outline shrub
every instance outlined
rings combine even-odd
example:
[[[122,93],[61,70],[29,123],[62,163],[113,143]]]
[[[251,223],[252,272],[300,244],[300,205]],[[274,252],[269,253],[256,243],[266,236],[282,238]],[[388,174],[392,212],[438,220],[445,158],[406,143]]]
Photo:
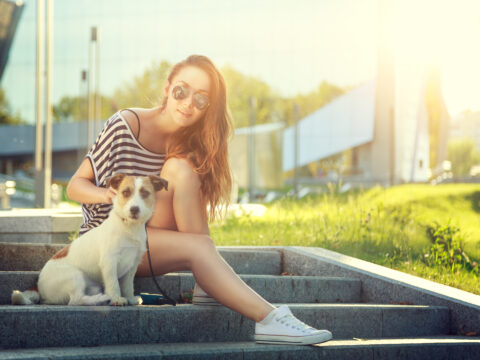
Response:
[[[463,249],[464,247],[464,243],[463,238],[460,233],[460,229],[449,224],[445,225],[435,223],[432,225],[427,225],[426,231],[428,237],[432,243],[429,253],[425,254],[425,259],[428,266],[441,266],[449,269],[453,272],[463,269],[470,271],[472,271],[477,274],[479,270],[477,262],[472,262]]]

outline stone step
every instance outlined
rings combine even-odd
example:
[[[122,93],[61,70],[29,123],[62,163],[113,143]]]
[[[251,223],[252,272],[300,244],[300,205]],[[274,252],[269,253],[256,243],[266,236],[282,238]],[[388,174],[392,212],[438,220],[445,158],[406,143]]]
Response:
[[[64,244],[40,244],[8,243],[0,243],[0,271],[36,271],[41,269],[46,262],[54,254],[65,246]],[[236,273],[277,275],[281,273],[282,264],[281,255],[281,251],[277,250],[237,249],[230,247],[217,247],[223,258],[232,266]]]
[[[359,280],[355,279],[328,277],[306,276],[290,276],[245,274],[240,276],[246,283],[269,302],[294,303],[352,303],[361,301],[361,284]],[[23,290],[33,287],[36,283],[39,272],[5,271],[0,273],[0,304],[10,304],[10,296],[13,290]],[[172,273],[164,276],[160,276],[156,278],[160,286],[173,298],[179,299],[183,293],[189,292],[194,287],[195,279],[191,273]],[[159,293],[151,277],[135,278],[135,293],[145,292]]]
[[[0,307],[0,348],[24,348],[109,345],[157,343],[253,341],[254,322],[225,307],[211,307],[190,305],[168,306],[136,306],[120,307],[100,306],[96,307],[38,306],[19,306],[5,305]],[[290,309],[299,319],[317,328],[326,328],[332,331],[335,339],[363,338],[367,339],[384,338],[439,336],[448,334],[449,324],[449,311],[447,307],[424,306],[350,304],[291,304]]]
[[[135,360],[142,359],[160,359],[165,360],[192,359],[223,359],[227,360],[260,359],[286,359],[307,360],[312,359],[335,360],[344,359],[367,360],[391,360],[410,359],[433,360],[445,359],[456,360],[478,360],[480,356],[480,339],[463,337],[443,336],[442,337],[389,339],[357,340],[333,340],[325,343],[312,346],[291,346],[257,344],[251,342],[180,343],[111,345],[92,347],[80,347],[21,349],[0,351],[0,358],[7,360],[40,360],[63,359],[67,360],[104,359]]]
[[[67,243],[72,234],[78,231],[79,227],[83,222],[83,217],[79,208],[65,210],[51,209],[18,209],[7,211],[0,211],[0,242],[56,243]]]

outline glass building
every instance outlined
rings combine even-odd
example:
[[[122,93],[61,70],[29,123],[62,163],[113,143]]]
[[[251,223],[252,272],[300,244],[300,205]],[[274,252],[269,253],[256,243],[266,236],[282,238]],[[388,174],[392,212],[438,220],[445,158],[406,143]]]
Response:
[[[153,105],[160,100],[161,90],[124,99],[121,95],[130,89],[142,89],[142,85],[160,81],[146,70],[160,68],[163,61],[169,66],[195,53],[208,55],[222,70],[227,65],[246,78],[253,78],[266,85],[273,94],[282,100],[306,97],[324,81],[347,90],[370,94],[363,100],[352,93],[337,103],[341,113],[329,113],[334,105],[318,112],[319,121],[299,127],[309,135],[303,139],[300,151],[310,156],[303,162],[301,153],[299,165],[331,156],[333,152],[357,148],[350,163],[362,173],[361,181],[371,179],[385,183],[426,180],[429,167],[435,166],[429,162],[428,115],[423,107],[425,94],[425,70],[417,63],[410,64],[413,39],[401,43],[393,41],[405,18],[389,14],[398,2],[371,0],[365,1],[343,0],[332,2],[282,0],[229,2],[217,0],[168,2],[161,0],[144,0],[140,2],[127,0],[54,0],[53,43],[53,105],[58,106],[61,100],[67,98],[85,99],[89,90],[102,95],[102,111],[96,115],[96,120],[104,120],[118,108]],[[26,0],[1,83],[12,112],[17,114],[28,124],[34,124],[35,116],[36,0]],[[320,152],[321,138],[332,129],[333,122],[350,133],[355,129],[348,123],[361,124],[349,114],[359,114],[355,107],[360,104],[369,111],[362,112],[366,126],[351,136],[340,131],[338,139],[329,137],[332,146]],[[65,129],[56,133],[79,138],[82,127]],[[78,111],[76,119],[67,116],[59,119],[66,123],[86,118],[86,111]],[[233,120],[248,125],[248,107],[245,103],[246,111]],[[292,152],[283,148],[284,171],[289,171],[284,162],[292,161]],[[92,27],[98,28],[98,40],[92,43],[91,32]],[[283,139],[284,145],[291,149],[289,129]],[[378,177],[375,173],[366,163],[377,163]],[[32,143],[31,132],[28,139],[16,138],[17,142]],[[277,117],[265,121],[281,123],[287,119]],[[53,138],[53,147],[62,147],[60,140]],[[255,90],[247,86],[242,92],[254,94]],[[85,139],[76,143],[85,151]],[[382,154],[382,160],[378,161],[375,154]],[[363,135],[360,142],[351,139]],[[317,139],[311,137],[316,133],[322,135]],[[86,106],[86,102],[79,102],[77,106]],[[68,171],[59,172],[68,177]],[[359,133],[367,128],[367,134]]]
[[[259,77],[284,97],[309,92],[325,80],[340,86],[356,85],[372,77],[375,71],[376,22],[377,0],[362,1],[361,5],[351,0],[343,0],[334,5],[311,0],[253,1],[234,2],[217,0],[171,2],[160,0],[133,1],[129,0],[53,0],[54,12],[53,37],[53,105],[65,96],[85,96],[86,85],[82,80],[82,72],[90,69],[89,53],[91,49],[90,33],[92,26],[99,29],[99,90],[102,95],[111,96],[154,64],[163,61],[175,63],[194,53],[207,54],[220,68],[228,64],[245,75]],[[1,83],[13,112],[18,112],[27,123],[34,123],[36,40],[36,0],[25,0],[23,13],[11,48],[9,61]],[[355,63],[351,62],[352,53],[357,54]]]

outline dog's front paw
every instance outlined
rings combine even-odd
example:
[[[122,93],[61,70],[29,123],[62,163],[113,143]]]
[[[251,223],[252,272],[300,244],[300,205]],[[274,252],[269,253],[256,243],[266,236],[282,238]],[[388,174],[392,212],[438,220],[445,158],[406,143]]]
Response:
[[[141,305],[143,302],[141,297],[139,296],[135,296],[128,298],[128,304],[131,305]]]
[[[116,297],[111,299],[110,304],[112,306],[124,306],[128,304],[128,300],[126,298],[122,297]]]

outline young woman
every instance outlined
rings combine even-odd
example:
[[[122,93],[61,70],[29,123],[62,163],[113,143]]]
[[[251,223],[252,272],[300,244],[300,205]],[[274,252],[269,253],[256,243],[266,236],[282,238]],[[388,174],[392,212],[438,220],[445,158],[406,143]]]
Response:
[[[219,302],[256,322],[255,338],[256,342],[308,344],[323,342],[332,338],[330,331],[313,329],[295,318],[286,306],[274,307],[245,284],[219,254],[209,234],[208,219],[214,217],[216,207],[227,203],[230,196],[231,184],[227,142],[231,131],[231,121],[227,108],[225,83],[220,73],[207,57],[194,55],[174,66],[164,86],[164,100],[160,106],[149,109],[126,109],[115,114],[109,119],[92,148],[68,184],[67,192],[70,198],[82,203],[85,222],[79,232],[83,233],[98,225],[107,217],[115,191],[106,187],[106,179],[116,173],[122,172],[132,175],[159,175],[170,183],[168,190],[159,192],[153,217],[149,222],[147,228],[153,270],[156,275],[183,270],[191,270],[197,282],[195,292],[208,294]],[[137,270],[137,276],[150,276],[148,261],[145,257]]]

